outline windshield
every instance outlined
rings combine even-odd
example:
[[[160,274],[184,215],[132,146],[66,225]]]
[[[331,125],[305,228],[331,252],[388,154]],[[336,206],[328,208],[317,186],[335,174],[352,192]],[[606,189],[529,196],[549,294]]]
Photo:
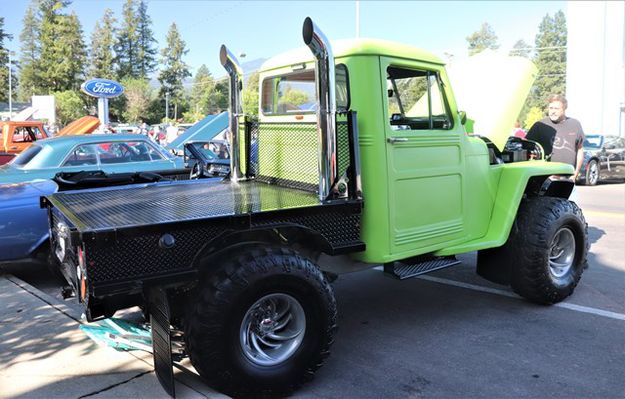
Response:
[[[603,137],[598,135],[593,135],[595,136],[586,136],[585,141],[584,139],[583,147],[590,148],[601,148]]]
[[[10,163],[15,166],[22,167],[31,161],[42,149],[42,147],[38,145],[32,145],[15,157]]]
[[[226,143],[216,142],[199,142],[195,143],[190,144],[200,152],[208,159],[229,159],[229,154],[228,149]]]

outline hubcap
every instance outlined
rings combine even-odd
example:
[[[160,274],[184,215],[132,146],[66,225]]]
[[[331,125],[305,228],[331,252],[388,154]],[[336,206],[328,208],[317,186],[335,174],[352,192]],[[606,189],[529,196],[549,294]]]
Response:
[[[253,304],[246,313],[243,319],[240,330],[240,343],[246,357],[255,364],[263,366],[272,366],[280,364],[292,356],[302,343],[306,328],[306,320],[304,311],[298,300],[287,294],[278,293],[264,296]]]
[[[555,278],[560,278],[566,275],[572,267],[574,261],[576,245],[573,232],[567,227],[561,227],[555,235],[550,246],[549,262],[550,272]]]
[[[597,163],[593,162],[592,162],[589,167],[589,171],[588,176],[589,183],[593,184],[597,181],[598,177],[598,167]]]

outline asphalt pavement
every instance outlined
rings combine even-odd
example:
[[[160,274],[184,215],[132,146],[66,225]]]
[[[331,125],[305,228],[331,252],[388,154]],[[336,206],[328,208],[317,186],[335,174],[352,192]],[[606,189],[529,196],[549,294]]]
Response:
[[[520,398],[625,398],[625,230],[625,183],[576,188],[578,199],[588,222],[591,245],[589,267],[572,297],[554,306],[537,306],[518,297],[508,288],[489,283],[475,275],[475,253],[460,255],[463,264],[417,278],[399,282],[375,269],[341,276],[333,285],[339,308],[339,330],[332,355],[313,381],[293,395],[299,398],[372,398],[387,397],[410,398],[492,397]],[[7,269],[11,274],[0,275],[0,374],[0,398],[108,398],[167,397],[156,380],[150,354],[142,351],[122,352],[95,344],[79,330],[81,308],[72,301],[62,301],[58,295],[58,283],[45,274],[16,265]],[[187,363],[188,371],[176,370],[176,389],[179,398],[202,398],[225,397],[206,386]]]

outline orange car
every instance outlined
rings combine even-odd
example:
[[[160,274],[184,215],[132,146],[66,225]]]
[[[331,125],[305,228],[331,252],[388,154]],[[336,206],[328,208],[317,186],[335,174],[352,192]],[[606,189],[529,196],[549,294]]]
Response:
[[[30,146],[34,141],[43,139],[49,137],[41,122],[37,121],[7,121],[5,122],[0,122],[0,165],[7,163],[15,156]]]

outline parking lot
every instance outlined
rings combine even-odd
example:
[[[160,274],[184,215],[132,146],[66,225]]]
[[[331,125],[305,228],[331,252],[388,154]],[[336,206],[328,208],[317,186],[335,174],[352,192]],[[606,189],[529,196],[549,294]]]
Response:
[[[475,275],[475,253],[461,255],[462,265],[401,282],[387,277],[377,269],[342,276],[333,284],[339,307],[339,330],[332,355],[313,381],[293,395],[300,398],[317,397],[333,398],[344,397],[372,398],[389,397],[580,397],[625,398],[625,239],[625,183],[577,188],[577,199],[586,216],[591,244],[589,267],[572,297],[560,304],[549,307],[534,305],[517,297],[510,289],[492,284]],[[21,279],[52,295],[58,290],[57,283],[42,271],[25,265],[16,265],[7,269]],[[145,396],[140,384],[125,384],[123,380],[112,389],[101,391],[96,397],[112,397]],[[197,381],[189,384],[192,392],[180,391],[182,397],[212,397],[210,390],[199,389]],[[35,391],[24,390],[23,397],[55,397],[54,392],[39,388]],[[154,374],[142,369],[134,371],[149,384],[158,386]],[[73,380],[75,384],[89,384],[90,376],[86,371],[84,376]],[[166,396],[163,390],[151,389],[150,394]],[[126,381],[138,381],[130,372]],[[70,305],[70,313],[79,309]],[[32,372],[45,373],[45,369]]]

